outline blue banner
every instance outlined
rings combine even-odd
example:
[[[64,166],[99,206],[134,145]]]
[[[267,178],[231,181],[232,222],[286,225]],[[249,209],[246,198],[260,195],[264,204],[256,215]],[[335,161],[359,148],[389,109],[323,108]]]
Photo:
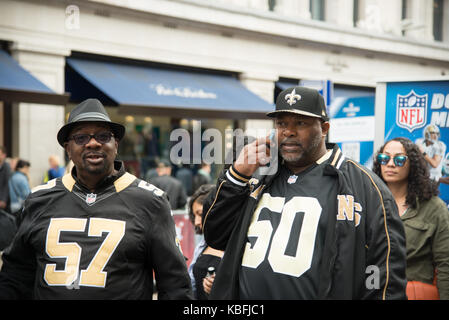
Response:
[[[372,162],[374,139],[375,122],[374,115],[374,96],[361,96],[359,97],[341,97],[335,98],[329,108],[330,124],[329,141],[339,145],[344,155],[370,168],[372,167]]]
[[[418,145],[422,145],[427,154],[431,157],[436,155],[441,157],[441,161],[435,168],[430,166],[431,177],[441,182],[447,179],[449,183],[449,151],[447,147],[449,143],[449,80],[442,81],[423,81],[401,82],[386,82],[385,124],[384,139],[387,141],[396,137],[407,137]],[[449,204],[449,184],[440,183],[440,196],[445,202]]]

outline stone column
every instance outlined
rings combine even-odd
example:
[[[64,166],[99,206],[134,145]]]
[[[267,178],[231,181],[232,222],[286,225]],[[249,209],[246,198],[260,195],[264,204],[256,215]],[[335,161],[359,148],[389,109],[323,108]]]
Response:
[[[245,73],[241,75],[240,79],[243,84],[251,91],[269,103],[273,103],[274,95],[274,89],[275,83],[278,79],[277,75],[261,73],[255,73]],[[249,119],[245,120],[245,130],[259,131],[258,135],[256,131],[256,136],[260,136],[264,135],[263,132],[268,132],[273,126],[273,121],[268,118],[266,119]]]
[[[48,159],[51,154],[59,155],[61,161],[61,165],[65,165],[64,160],[64,150],[58,143],[56,137],[58,131],[65,122],[65,110],[64,106],[49,105],[30,103],[16,103],[13,108],[13,149],[11,154],[24,159],[30,161],[31,165],[30,172],[30,179],[31,187],[41,184],[45,171],[49,168]],[[53,48],[37,47],[21,43],[14,43],[10,48],[13,58],[17,60],[22,67],[51,89],[57,93],[63,93],[65,88],[64,81],[64,75],[65,57],[71,53],[69,51]]]

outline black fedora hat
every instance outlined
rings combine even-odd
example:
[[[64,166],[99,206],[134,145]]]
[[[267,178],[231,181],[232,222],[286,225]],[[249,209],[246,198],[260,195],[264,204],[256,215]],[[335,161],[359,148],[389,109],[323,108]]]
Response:
[[[118,140],[122,139],[125,133],[125,127],[122,125],[111,121],[104,107],[100,101],[96,99],[87,99],[79,104],[71,111],[68,119],[68,123],[63,126],[59,131],[57,135],[58,142],[62,147],[68,138],[68,135],[75,125],[84,122],[102,122],[106,123],[110,126],[115,138]]]

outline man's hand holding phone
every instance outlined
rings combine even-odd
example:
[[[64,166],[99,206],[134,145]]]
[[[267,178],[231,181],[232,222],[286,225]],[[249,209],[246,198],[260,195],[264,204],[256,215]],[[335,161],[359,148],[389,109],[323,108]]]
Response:
[[[270,154],[271,148],[275,142],[275,132],[276,131],[272,130],[271,134],[267,136],[259,138],[247,145],[245,145],[234,163],[234,168],[240,173],[247,176],[252,176],[257,169],[262,166],[266,166],[270,161]]]

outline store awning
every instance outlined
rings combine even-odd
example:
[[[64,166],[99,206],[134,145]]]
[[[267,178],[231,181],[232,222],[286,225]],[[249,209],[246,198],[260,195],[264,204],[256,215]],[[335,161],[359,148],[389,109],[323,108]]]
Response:
[[[228,75],[219,75],[202,72],[160,68],[138,65],[73,58],[67,58],[67,64],[69,68],[66,73],[66,90],[70,92],[74,101],[79,101],[91,97],[96,97],[105,103],[123,107],[126,112],[131,111],[144,114],[164,115],[184,117],[241,118],[266,118],[265,114],[273,110],[274,106],[259,97],[244,87],[238,79]]]
[[[22,102],[46,104],[50,104],[63,105],[67,103],[69,98],[68,94],[57,94],[19,65],[17,61],[12,58],[9,54],[2,50],[0,50],[0,101],[13,102]]]

